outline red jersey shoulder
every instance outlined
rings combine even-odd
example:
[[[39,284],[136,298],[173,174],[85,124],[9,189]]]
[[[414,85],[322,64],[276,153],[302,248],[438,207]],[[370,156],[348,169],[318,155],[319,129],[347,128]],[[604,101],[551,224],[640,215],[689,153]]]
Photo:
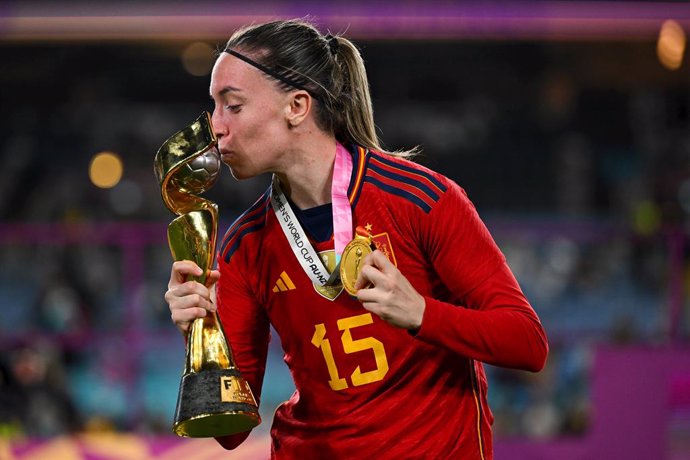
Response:
[[[362,183],[368,183],[382,191],[404,199],[428,214],[441,197],[451,186],[452,182],[444,176],[423,166],[406,159],[373,151],[368,151],[366,157]]]
[[[270,187],[255,203],[238,217],[230,226],[223,237],[218,254],[218,258],[219,262],[229,263],[234,253],[238,250],[243,239],[249,235],[260,231],[266,226],[270,204]]]

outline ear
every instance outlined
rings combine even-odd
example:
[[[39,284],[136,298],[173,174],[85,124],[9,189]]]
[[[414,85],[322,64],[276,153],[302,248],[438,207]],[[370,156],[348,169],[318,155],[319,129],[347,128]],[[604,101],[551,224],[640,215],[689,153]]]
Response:
[[[290,128],[296,127],[303,123],[304,121],[310,114],[313,102],[312,96],[307,92],[303,90],[298,90],[290,94],[289,104],[286,110],[286,119]]]

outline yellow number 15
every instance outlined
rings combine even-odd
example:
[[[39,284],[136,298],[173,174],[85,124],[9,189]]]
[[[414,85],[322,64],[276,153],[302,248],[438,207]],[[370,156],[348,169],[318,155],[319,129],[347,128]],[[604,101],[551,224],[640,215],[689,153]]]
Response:
[[[350,376],[353,386],[359,386],[382,380],[389,369],[384,346],[380,341],[372,337],[353,340],[350,329],[372,324],[373,320],[371,313],[341,319],[337,321],[338,330],[342,331],[341,340],[344,352],[348,354],[372,349],[377,367],[370,371],[362,372],[359,365]],[[329,339],[325,338],[326,334],[326,326],[322,323],[315,325],[315,332],[312,338],[311,343],[322,351],[330,377],[329,384],[332,389],[336,391],[348,388],[347,380],[340,377],[333,355]]]

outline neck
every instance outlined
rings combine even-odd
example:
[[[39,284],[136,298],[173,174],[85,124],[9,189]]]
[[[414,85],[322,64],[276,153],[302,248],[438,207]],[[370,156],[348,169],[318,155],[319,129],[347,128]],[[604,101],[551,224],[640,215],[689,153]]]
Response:
[[[298,148],[289,158],[290,162],[282,170],[276,172],[287,195],[295,205],[301,209],[306,209],[331,202],[331,189],[336,148],[336,142],[333,137],[324,135],[311,138],[309,144],[302,148]]]

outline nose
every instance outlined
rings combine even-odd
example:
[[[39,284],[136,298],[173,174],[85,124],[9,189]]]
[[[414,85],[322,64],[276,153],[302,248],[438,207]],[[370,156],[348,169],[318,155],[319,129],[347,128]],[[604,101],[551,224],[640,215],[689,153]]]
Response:
[[[212,126],[215,136],[220,139],[228,134],[227,128],[223,122],[222,118],[219,114],[217,109],[214,109],[211,118]]]

